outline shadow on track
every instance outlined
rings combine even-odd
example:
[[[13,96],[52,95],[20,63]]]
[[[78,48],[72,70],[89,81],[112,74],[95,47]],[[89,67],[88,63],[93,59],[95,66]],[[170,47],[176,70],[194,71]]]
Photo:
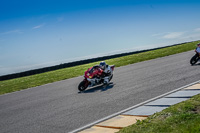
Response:
[[[191,65],[194,66],[200,66],[200,63],[195,63],[197,64]]]
[[[109,89],[113,88],[114,85],[116,85],[112,83],[114,82],[111,82],[107,85],[102,85],[93,87],[86,90],[82,92],[77,92],[81,94],[82,93],[93,93],[99,91],[104,92],[102,91],[107,91]]]

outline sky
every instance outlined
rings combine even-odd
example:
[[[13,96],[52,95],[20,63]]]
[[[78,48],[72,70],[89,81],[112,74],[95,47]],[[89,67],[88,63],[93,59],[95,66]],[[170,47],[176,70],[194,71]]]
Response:
[[[72,61],[96,57],[140,50],[164,46],[191,41],[200,40],[200,10],[200,0],[27,0],[0,0],[0,76],[29,70],[39,68],[56,65]]]

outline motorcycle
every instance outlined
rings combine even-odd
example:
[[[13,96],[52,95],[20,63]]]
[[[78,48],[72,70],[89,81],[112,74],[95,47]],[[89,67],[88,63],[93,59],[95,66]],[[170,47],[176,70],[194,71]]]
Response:
[[[87,71],[85,71],[83,82],[82,80],[78,86],[78,90],[82,92],[83,91],[87,88],[90,87],[97,86],[95,85],[103,84],[104,82],[104,77],[106,76],[103,71],[98,65],[94,66],[90,68],[89,67]],[[109,76],[107,76],[109,78],[108,81],[112,81],[111,80],[113,76],[114,67],[116,66],[112,65],[110,66],[112,71],[110,72]]]
[[[196,51],[196,54],[191,58],[190,63],[192,65],[194,65],[196,62],[197,64],[197,62],[200,58],[198,53]]]

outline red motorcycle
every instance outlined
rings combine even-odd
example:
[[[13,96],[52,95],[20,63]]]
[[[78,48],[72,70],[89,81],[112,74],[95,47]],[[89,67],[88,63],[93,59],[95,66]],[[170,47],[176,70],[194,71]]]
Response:
[[[97,65],[95,66],[94,66],[90,68],[88,68],[87,72],[86,70],[84,76],[84,80],[80,82],[80,83],[78,87],[79,91],[84,91],[87,87],[91,87],[97,85],[102,84],[104,83],[104,79],[105,75],[102,69]],[[112,65],[110,67],[112,71],[111,72],[108,77],[110,82],[111,78],[112,80],[114,68],[116,66]]]

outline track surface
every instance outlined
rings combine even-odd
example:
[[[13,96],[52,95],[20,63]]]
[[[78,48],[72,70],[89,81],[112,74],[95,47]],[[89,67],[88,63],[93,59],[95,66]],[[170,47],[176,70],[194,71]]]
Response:
[[[191,66],[189,63],[190,58],[195,54],[193,51],[183,53],[174,55],[134,64],[117,68],[114,70],[113,84],[105,88],[101,87],[102,86],[86,90],[85,93],[78,93],[77,86],[84,77],[79,77],[61,81],[37,87],[31,88],[26,90],[0,96],[0,133],[40,133],[38,132],[47,133],[65,133],[81,127],[102,118],[142,102],[175,89],[196,81],[200,79],[200,65]]]

